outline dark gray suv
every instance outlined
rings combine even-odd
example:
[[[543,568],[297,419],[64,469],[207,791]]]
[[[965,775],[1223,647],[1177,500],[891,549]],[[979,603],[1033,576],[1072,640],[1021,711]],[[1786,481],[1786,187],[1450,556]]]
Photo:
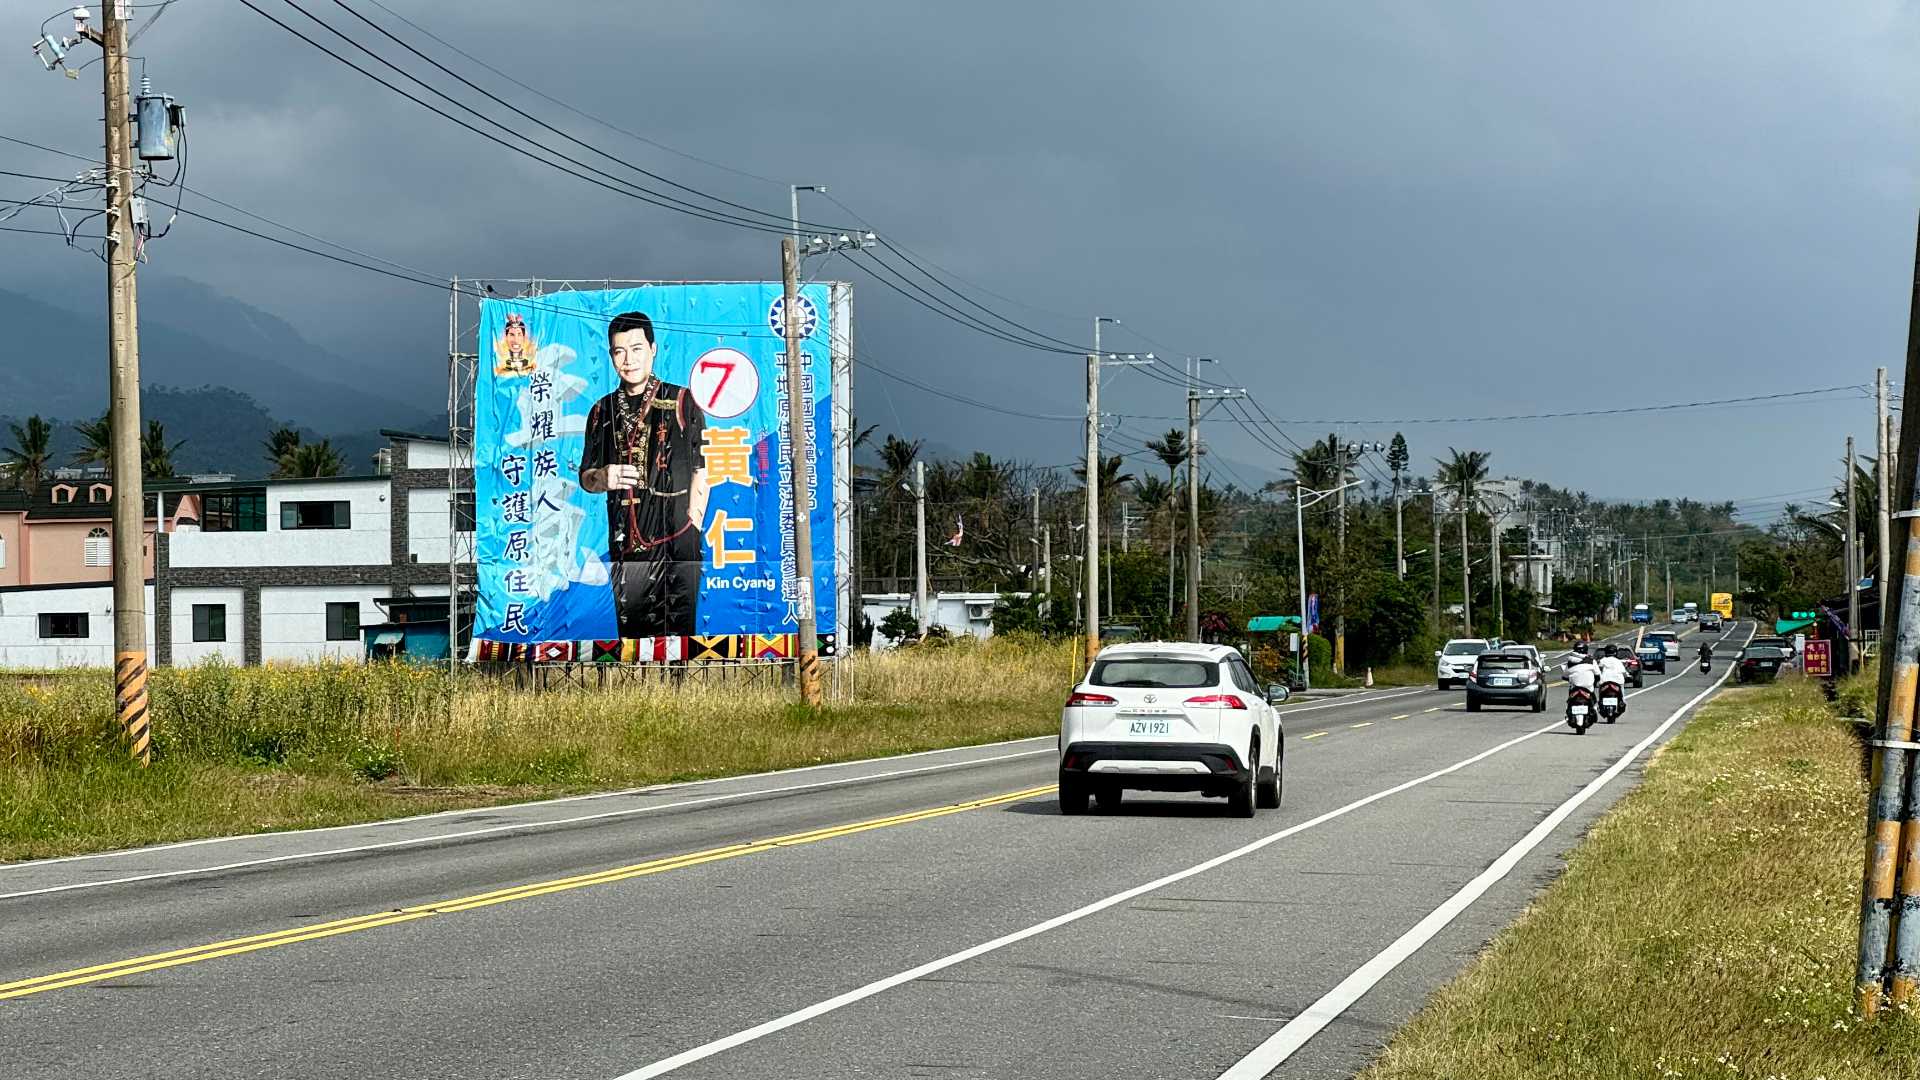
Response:
[[[1534,656],[1530,652],[1497,650],[1483,653],[1477,657],[1474,670],[1467,682],[1467,711],[1476,712],[1488,704],[1530,707],[1535,712],[1543,712],[1546,706],[1545,678]]]

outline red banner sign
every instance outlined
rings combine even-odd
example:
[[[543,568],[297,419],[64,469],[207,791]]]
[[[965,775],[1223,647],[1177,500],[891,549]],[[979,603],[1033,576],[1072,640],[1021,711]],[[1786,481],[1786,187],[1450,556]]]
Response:
[[[1824,640],[1807,640],[1804,645],[1804,673],[1810,676],[1832,676],[1831,642]]]

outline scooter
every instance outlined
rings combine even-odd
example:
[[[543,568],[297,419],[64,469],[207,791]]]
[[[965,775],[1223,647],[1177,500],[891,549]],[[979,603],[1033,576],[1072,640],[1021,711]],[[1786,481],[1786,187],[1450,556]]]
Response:
[[[1593,692],[1585,687],[1570,687],[1568,694],[1566,708],[1566,722],[1578,734],[1584,735],[1593,722],[1594,713]]]
[[[1624,699],[1620,685],[1612,682],[1600,683],[1598,713],[1604,723],[1613,724],[1622,711]]]
[[[1711,667],[1711,653],[1703,653],[1699,659],[1699,671],[1703,674],[1710,673]]]

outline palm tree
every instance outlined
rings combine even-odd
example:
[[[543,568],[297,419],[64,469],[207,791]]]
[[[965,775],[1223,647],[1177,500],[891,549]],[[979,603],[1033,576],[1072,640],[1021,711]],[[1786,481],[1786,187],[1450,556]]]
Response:
[[[1440,486],[1454,497],[1455,506],[1461,516],[1460,534],[1462,549],[1463,591],[1463,622],[1471,631],[1471,596],[1468,554],[1468,515],[1479,495],[1481,486],[1488,476],[1491,453],[1475,450],[1461,451],[1449,447],[1450,459],[1435,459],[1439,468],[1436,478]]]
[[[1155,454],[1169,470],[1169,483],[1176,482],[1178,468],[1185,463],[1187,458],[1187,446],[1184,432],[1174,427],[1160,438],[1149,440],[1145,443],[1145,448]]]
[[[159,420],[148,420],[140,444],[143,479],[171,479],[176,473],[171,457],[184,445],[186,440],[179,440],[169,444],[166,439],[164,426]]]
[[[28,417],[24,425],[9,424],[14,443],[2,451],[15,481],[30,495],[36,494],[51,457],[52,425],[37,414]]]
[[[1139,486],[1138,491],[1144,501],[1151,505],[1162,503],[1167,513],[1169,530],[1167,595],[1168,601],[1168,613],[1170,620],[1174,610],[1176,567],[1180,516],[1177,505],[1179,490],[1177,477],[1178,469],[1187,459],[1188,449],[1185,433],[1177,428],[1170,428],[1164,436],[1145,443],[1146,449],[1154,453],[1169,470],[1169,478],[1163,499],[1157,500],[1148,497],[1144,484]]]
[[[342,457],[330,444],[330,440],[323,439],[317,443],[302,443],[291,451],[283,461],[279,475],[290,478],[310,478],[339,476],[345,467]]]
[[[82,465],[98,465],[111,468],[112,435],[110,414],[104,412],[97,420],[77,422],[76,429],[82,440],[82,444],[73,454],[74,463]]]
[[[1098,482],[1102,513],[1104,517],[1111,501],[1119,496],[1121,487],[1134,482],[1133,474],[1121,472],[1125,464],[1123,454],[1101,457]],[[1082,481],[1083,490],[1086,478],[1085,464],[1076,464],[1072,470],[1074,476]]]
[[[1314,491],[1332,490],[1345,481],[1340,461],[1342,457],[1340,439],[1331,433],[1326,439],[1312,443],[1307,447],[1294,453],[1292,465],[1292,479],[1296,485]]]
[[[272,431],[263,444],[263,450],[275,467],[274,478],[286,475],[284,471],[288,458],[302,443],[302,438],[298,431],[289,427],[282,426]]]

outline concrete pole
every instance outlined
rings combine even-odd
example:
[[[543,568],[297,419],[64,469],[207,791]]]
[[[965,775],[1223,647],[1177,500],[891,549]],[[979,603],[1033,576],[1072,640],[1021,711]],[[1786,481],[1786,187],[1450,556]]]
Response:
[[[1335,584],[1336,616],[1333,665],[1336,672],[1344,673],[1347,669],[1345,654],[1345,609],[1346,591],[1345,586],[1348,570],[1346,563],[1347,487],[1346,475],[1348,462],[1347,448],[1336,444],[1335,449],[1338,466],[1334,482],[1338,485],[1337,526],[1337,540],[1340,565]]]
[[[1472,636],[1471,610],[1471,581],[1468,535],[1468,521],[1470,514],[1466,500],[1463,498],[1459,512],[1461,516],[1460,529],[1462,567],[1463,575],[1463,636]]]
[[[1496,612],[1496,636],[1504,637],[1504,613],[1502,591],[1502,568],[1500,564],[1499,518],[1492,518],[1489,525],[1490,537],[1490,571],[1492,575],[1493,600]]]
[[[1436,489],[1430,496],[1430,520],[1432,528],[1431,558],[1433,583],[1433,622],[1436,632],[1440,630],[1442,623],[1441,556],[1441,519],[1440,498]]]
[[[1041,539],[1040,510],[1040,490],[1036,484],[1031,491],[1031,521],[1033,552],[1036,562],[1033,570],[1029,575],[1029,588],[1037,591],[1039,576],[1038,558],[1040,554]]]
[[[1043,589],[1042,614],[1044,619],[1050,619],[1052,586],[1051,573],[1051,525],[1043,527],[1041,535],[1042,585]]]
[[[1200,639],[1199,614],[1200,556],[1198,525],[1199,509],[1199,483],[1197,471],[1198,448],[1198,396],[1190,387],[1187,392],[1187,438],[1188,552],[1186,572],[1186,639],[1197,643]]]
[[[1086,656],[1089,664],[1098,653],[1100,637],[1098,557],[1100,452],[1098,438],[1099,408],[1100,356],[1098,352],[1099,323],[1097,319],[1095,325],[1096,351],[1087,355],[1087,395],[1085,489],[1086,494],[1085,553],[1083,568],[1085,609],[1084,613]]]
[[[1310,690],[1310,652],[1309,627],[1307,623],[1307,598],[1304,551],[1304,523],[1301,485],[1296,480],[1294,495],[1296,514],[1296,547],[1298,571],[1298,588],[1300,623],[1300,652],[1303,686]]]
[[[805,358],[798,290],[799,257],[793,237],[786,237],[781,244],[784,298],[786,365],[789,412],[787,449],[791,479],[796,575],[798,579],[797,662],[800,693],[805,704],[818,706],[822,699],[819,667],[811,535],[812,479],[807,449],[810,408],[805,391]]]
[[[107,171],[107,232],[109,363],[113,534],[112,553],[116,711],[133,756],[145,767],[151,760],[148,708],[144,554],[144,494],[140,445],[141,423],[136,276],[136,233],[132,213],[135,179],[129,120],[131,105],[127,59],[127,26],[118,2],[101,4]]]
[[[1847,576],[1846,589],[1848,617],[1846,674],[1851,674],[1854,669],[1859,633],[1859,605],[1858,580],[1862,574],[1862,554],[1856,507],[1856,471],[1854,438],[1850,434],[1846,439],[1845,544]]]
[[[916,579],[915,608],[920,636],[924,637],[930,625],[929,595],[926,522],[925,517],[925,476],[924,461],[915,460],[916,531],[916,550],[915,575]]]

